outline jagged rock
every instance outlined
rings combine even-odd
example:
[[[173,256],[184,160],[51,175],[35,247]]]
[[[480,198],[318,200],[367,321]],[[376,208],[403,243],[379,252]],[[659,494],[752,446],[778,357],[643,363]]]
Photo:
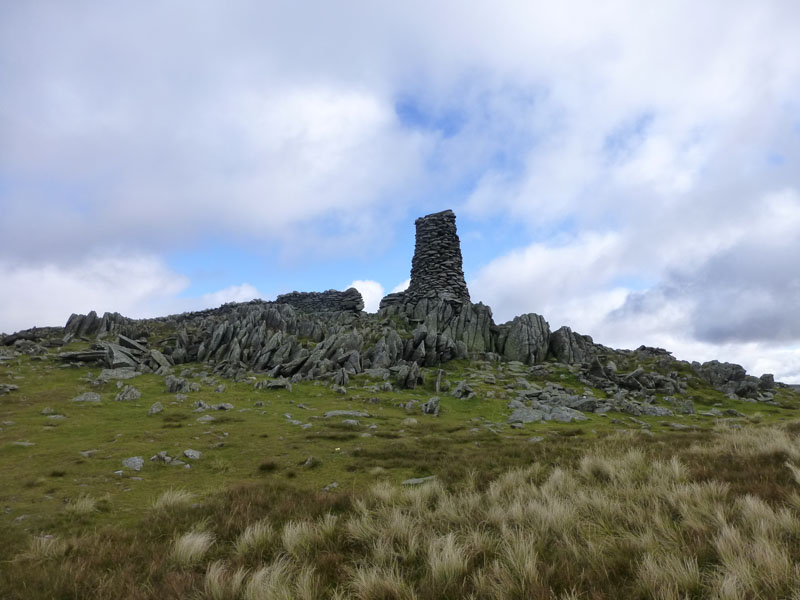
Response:
[[[160,351],[156,350],[150,350],[150,358],[160,367],[167,369],[171,368],[171,363],[167,359]]]
[[[440,398],[437,396],[435,396],[430,398],[427,402],[423,403],[421,408],[423,413],[435,416],[438,416],[440,411]]]
[[[702,364],[695,362],[692,363],[692,367],[697,374],[715,387],[723,385],[732,381],[741,381],[745,379],[746,371],[741,365],[713,360]]]
[[[106,343],[102,343],[106,351],[106,363],[108,367],[113,369],[126,367],[135,368],[138,364],[138,362],[130,352],[118,344]]]
[[[396,382],[398,386],[403,389],[415,389],[417,385],[424,383],[424,380],[420,371],[419,366],[416,362],[412,362],[410,365],[402,365],[396,369]]]
[[[349,376],[345,369],[341,369],[335,373],[332,380],[335,385],[342,386],[346,386],[349,382]]]
[[[760,379],[759,388],[762,390],[771,390],[775,388],[775,383],[773,374],[765,374],[760,375],[759,381]]]
[[[134,387],[129,385],[125,385],[123,389],[115,396],[115,401],[134,401],[139,399],[142,395],[140,391]]]
[[[164,380],[168,393],[189,392],[189,386],[187,380],[183,378],[176,377],[173,375],[167,375]]]
[[[593,354],[593,341],[591,337],[587,336],[583,336],[574,332],[568,326],[564,326],[550,334],[549,342],[549,355],[555,357],[560,363],[571,364],[587,362]]]
[[[506,360],[518,361],[530,365],[544,361],[548,351],[550,340],[550,332],[549,325],[542,316],[532,313],[516,317],[509,323],[500,326],[501,333],[498,342],[498,350]]]
[[[470,399],[474,398],[476,394],[470,385],[464,381],[460,381],[457,385],[453,390],[452,393],[453,396],[460,399]]]

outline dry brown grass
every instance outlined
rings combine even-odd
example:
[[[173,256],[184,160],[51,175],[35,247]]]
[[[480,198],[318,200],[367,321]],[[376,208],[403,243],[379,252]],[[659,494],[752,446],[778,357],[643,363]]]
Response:
[[[800,598],[800,453],[800,440],[790,428],[754,428],[741,430],[721,429],[705,438],[691,438],[679,450],[622,436],[591,449],[582,458],[557,464],[538,462],[500,472],[492,480],[472,475],[449,487],[437,481],[409,489],[382,481],[357,497],[315,494],[282,497],[280,489],[243,487],[199,508],[189,508],[186,493],[171,492],[157,501],[158,511],[150,511],[145,532],[138,537],[100,536],[70,539],[70,543],[39,535],[9,565],[9,576],[24,582],[37,569],[51,573],[49,580],[31,579],[26,585],[31,597],[69,596],[69,589],[87,597],[175,598],[200,596],[214,600],[358,598],[362,600],[463,598],[494,599],[731,598]],[[753,462],[762,472],[748,483],[733,470],[735,466]],[[132,548],[127,565],[118,548]]]

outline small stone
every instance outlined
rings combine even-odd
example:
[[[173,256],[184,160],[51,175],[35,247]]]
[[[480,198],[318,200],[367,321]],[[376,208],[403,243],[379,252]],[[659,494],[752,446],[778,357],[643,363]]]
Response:
[[[102,400],[100,394],[93,392],[86,392],[72,399],[72,402],[98,403]]]
[[[115,401],[134,401],[140,399],[142,394],[139,390],[134,387],[130,385],[125,385],[123,389],[115,396]]]
[[[420,485],[427,482],[432,481],[436,478],[435,474],[430,476],[417,478],[411,478],[403,481],[401,485],[409,486]]]
[[[365,418],[371,416],[366,412],[351,410],[333,410],[331,411],[327,411],[324,415],[325,418],[338,417],[358,417]]]
[[[187,458],[194,460],[200,459],[202,454],[200,451],[198,451],[191,449],[188,449],[184,450],[183,455]]]
[[[353,419],[346,419],[342,420],[342,425],[344,425],[350,427],[359,427],[361,423],[357,420]]]
[[[154,402],[156,403],[152,404],[148,411],[148,415],[152,416],[160,413],[164,411],[163,405],[159,402]]]
[[[339,486],[338,482],[333,482],[323,487],[322,490],[325,492],[329,492],[335,489]]]
[[[201,415],[203,416],[196,418],[197,422],[202,423],[209,423],[216,420],[215,419],[214,417],[210,415]]]
[[[40,414],[45,415],[51,415],[55,413],[54,409],[53,409],[49,407],[45,407],[41,412]]]
[[[137,471],[141,471],[144,465],[144,459],[140,456],[135,456],[124,459],[122,462],[123,467]]]
[[[79,454],[85,458],[92,458],[94,454],[99,450],[95,449],[89,449],[91,450],[84,451],[80,451]]]

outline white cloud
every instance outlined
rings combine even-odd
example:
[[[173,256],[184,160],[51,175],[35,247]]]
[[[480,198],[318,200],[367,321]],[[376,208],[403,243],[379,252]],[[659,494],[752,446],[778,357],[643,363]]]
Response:
[[[385,295],[383,286],[378,282],[371,280],[354,280],[348,287],[356,288],[361,294],[365,305],[364,311],[371,313],[377,312],[381,300]]]
[[[54,263],[30,266],[0,262],[0,277],[7,293],[0,295],[0,331],[10,332],[35,326],[62,326],[73,312],[84,313],[94,310],[101,314],[105,312],[118,312],[130,317],[160,316],[178,294],[188,286],[188,279],[171,271],[158,259],[150,256],[96,257],[71,266],[59,266]]]
[[[410,283],[410,278],[409,278],[400,283],[394,287],[391,291],[391,293],[396,293],[404,291],[409,287]]]
[[[775,0],[754,3],[612,0],[611,4],[574,0],[548,4],[517,1],[483,4],[406,2],[389,5],[319,5],[311,22],[305,7],[243,1],[231,6],[179,3],[133,7],[16,3],[0,18],[0,188],[2,272],[19,291],[1,301],[3,319],[26,326],[61,314],[53,298],[90,308],[104,302],[120,312],[183,302],[159,284],[182,281],[156,260],[137,276],[143,285],[123,294],[94,276],[93,257],[121,247],[131,256],[157,256],[193,241],[234,239],[289,254],[347,258],[379,254],[395,233],[393,225],[410,210],[451,199],[460,217],[512,222],[524,232],[516,251],[486,261],[471,284],[473,296],[487,301],[501,320],[531,310],[600,338],[665,340],[699,352],[736,343],[756,357],[769,335],[787,345],[778,363],[786,365],[798,335],[790,307],[797,305],[798,206],[800,139],[797,119],[800,78],[796,49],[800,4]],[[409,97],[422,114],[404,123],[394,108]],[[28,263],[51,264],[54,256],[80,267],[11,267]],[[250,294],[243,283],[207,301]],[[631,326],[605,317],[622,306]],[[362,292],[372,308],[378,295],[374,286]],[[89,291],[79,281],[88,273]]]
[[[255,287],[248,283],[232,286],[210,293],[202,295],[196,302],[199,309],[215,307],[231,302],[247,302],[251,300],[261,298],[261,294]]]

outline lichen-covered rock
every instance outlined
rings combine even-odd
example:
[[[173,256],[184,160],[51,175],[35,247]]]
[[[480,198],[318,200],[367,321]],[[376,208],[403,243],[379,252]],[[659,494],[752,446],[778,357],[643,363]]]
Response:
[[[593,357],[594,351],[592,338],[575,333],[568,326],[564,326],[550,334],[549,342],[549,355],[554,357],[560,362],[567,364],[571,364],[587,362]]]
[[[115,397],[115,401],[134,401],[139,399],[142,395],[140,391],[134,387],[130,385],[126,385]]]
[[[498,352],[507,360],[514,360],[530,365],[543,362],[547,356],[550,340],[550,332],[549,325],[543,317],[533,313],[516,317],[509,323],[500,326],[500,336],[497,346]]]

